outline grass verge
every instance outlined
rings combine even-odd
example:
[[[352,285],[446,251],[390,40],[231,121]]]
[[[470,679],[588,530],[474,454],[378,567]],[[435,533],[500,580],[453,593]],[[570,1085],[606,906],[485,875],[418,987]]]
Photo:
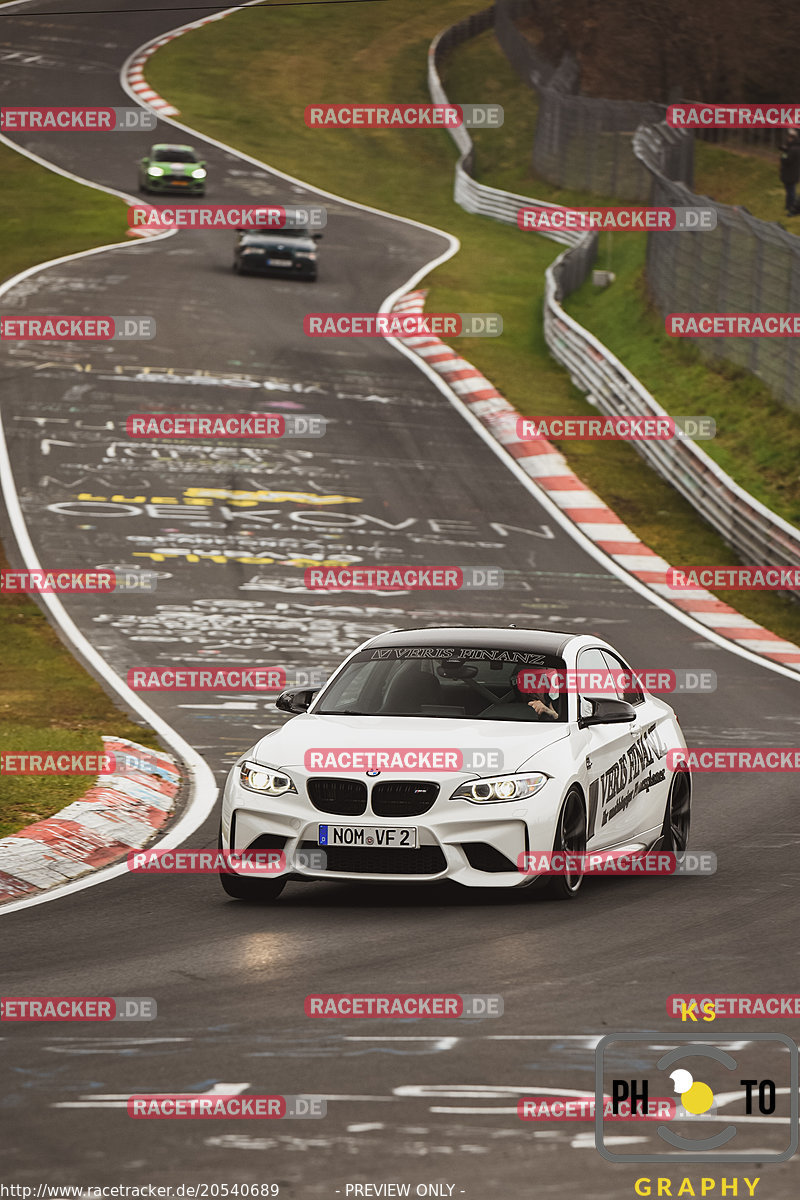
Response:
[[[3,630],[3,653],[0,662],[0,751],[101,751],[101,734],[121,736],[154,747],[158,744],[152,732],[134,723],[110,698],[61,643],[36,604],[26,596],[0,592],[0,620]],[[0,271],[4,280],[35,264],[92,247],[124,240],[127,226],[124,201],[57,176],[0,143],[0,170],[4,179],[0,200]],[[96,778],[81,776],[3,776],[0,798],[0,837],[7,836],[39,819],[48,817],[83,794]],[[0,569],[9,566],[0,551]]]
[[[302,114],[309,103],[428,101],[425,73],[427,48],[434,33],[474,10],[474,0],[441,0],[434,12],[424,0],[404,0],[401,19],[396,5],[359,6],[357,22],[350,7],[262,7],[245,10],[173,41],[150,60],[147,81],[180,109],[182,121],[300,178],[353,199],[445,228],[460,238],[463,250],[429,277],[431,311],[499,311],[504,317],[504,336],[458,346],[522,412],[532,415],[595,413],[548,353],[541,329],[544,270],[558,251],[551,242],[464,212],[451,201],[455,148],[445,132],[307,129]],[[560,446],[574,469],[653,549],[674,564],[735,562],[730,549],[665,482],[659,479],[626,443],[570,443]],[[446,68],[446,85],[453,101],[500,101],[506,109],[505,127],[478,135],[478,170],[485,183],[568,203],[586,203],[587,197],[535,183],[518,168],[529,156],[535,113],[532,94],[517,81],[489,33],[461,47]],[[765,593],[718,593],[747,615],[792,640],[800,642],[800,606]],[[709,411],[693,398],[683,412]],[[614,270],[624,253],[614,248]],[[705,402],[706,383],[696,387]]]

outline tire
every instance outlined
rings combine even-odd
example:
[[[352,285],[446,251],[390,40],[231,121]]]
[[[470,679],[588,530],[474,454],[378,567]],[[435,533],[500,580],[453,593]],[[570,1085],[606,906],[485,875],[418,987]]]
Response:
[[[691,779],[687,772],[679,771],[674,775],[671,785],[659,842],[659,849],[680,853],[687,849],[691,820]]]
[[[577,789],[572,789],[566,796],[559,815],[553,848],[555,852],[582,853],[586,852],[587,832],[586,810],[581,796]],[[540,897],[551,900],[575,900],[584,877],[582,872],[578,875],[556,875],[548,877],[540,883],[538,890]]]
[[[219,871],[220,884],[227,895],[235,899],[252,903],[269,903],[276,900],[285,887],[285,879],[267,879],[247,878],[230,873]],[[222,850],[222,830],[221,823],[218,838],[218,848]]]

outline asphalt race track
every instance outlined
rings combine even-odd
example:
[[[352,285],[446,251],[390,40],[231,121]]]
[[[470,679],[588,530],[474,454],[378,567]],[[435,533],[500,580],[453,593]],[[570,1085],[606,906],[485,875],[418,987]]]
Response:
[[[546,904],[520,893],[469,892],[451,885],[406,888],[290,884],[275,907],[249,907],[227,899],[212,876],[123,877],[3,917],[3,991],[11,995],[153,996],[159,1005],[157,1022],[123,1026],[4,1025],[0,1177],[21,1184],[276,1182],[288,1197],[331,1197],[363,1179],[452,1184],[454,1196],[627,1197],[638,1175],[690,1175],[685,1168],[612,1165],[599,1159],[589,1123],[531,1126],[515,1116],[516,1096],[536,1090],[593,1089],[595,1039],[609,1032],[643,1030],[646,1042],[663,1046],[668,995],[700,989],[752,993],[791,991],[797,965],[797,785],[790,774],[697,776],[691,846],[719,855],[714,878],[589,880],[576,904]],[[510,623],[600,634],[638,665],[715,670],[717,692],[674,699],[688,745],[792,746],[800,728],[797,681],[717,645],[634,590],[583,549],[415,365],[382,340],[306,339],[302,319],[308,310],[375,311],[409,276],[448,249],[444,236],[319,196],[208,145],[210,203],[319,201],[329,209],[318,284],[236,277],[231,270],[233,234],[187,231],[66,262],[37,274],[2,298],[4,313],[152,314],[159,329],[154,342],[0,345],[5,431],[27,525],[40,560],[49,567],[111,566],[159,570],[156,593],[62,598],[71,617],[118,674],[135,665],[280,665],[305,670],[331,668],[353,645],[382,630],[405,626]],[[132,105],[119,84],[119,68],[136,46],[209,9],[157,10],[144,0],[81,0],[44,0],[0,13],[0,105]],[[342,595],[307,592],[293,560],[342,554],[377,563],[496,565],[506,573],[503,591]],[[255,402],[274,411],[325,415],[327,436],[259,447],[254,443],[130,443],[123,418],[141,410],[241,412]],[[148,693],[148,702],[205,757],[220,781],[241,751],[283,720],[269,699],[249,694]],[[204,1092],[213,1089],[326,1094],[328,1118],[315,1122],[133,1122],[124,1111],[127,1095],[142,1092]],[[302,999],[310,991],[500,993],[506,1010],[499,1020],[308,1021]],[[85,179],[135,194],[135,162],[155,140],[185,140],[166,124],[154,133],[19,135],[18,144]],[[798,1158],[756,1171],[770,1200],[798,1195]],[[797,1038],[796,1022],[728,1021],[712,1033],[722,1047],[768,1025]],[[781,1111],[756,1128],[759,1148],[775,1149],[787,1130]],[[218,810],[186,844],[216,845]],[[189,489],[218,489],[227,494],[200,505]],[[655,1135],[639,1126],[624,1134],[652,1147]]]

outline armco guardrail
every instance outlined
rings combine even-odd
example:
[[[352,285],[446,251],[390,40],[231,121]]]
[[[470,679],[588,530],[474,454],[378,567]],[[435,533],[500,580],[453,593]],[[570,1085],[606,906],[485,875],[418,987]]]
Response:
[[[800,562],[800,530],[775,514],[740,487],[693,441],[675,440],[631,443],[640,455],[690,502],[702,517],[735,549],[745,563],[792,566]],[[596,257],[597,233],[562,232],[542,234],[569,246],[545,271],[544,334],[551,353],[568,371],[573,381],[604,414],[637,416],[666,415],[666,411],[623,364],[602,343],[563,310],[561,301],[586,279]],[[516,226],[519,207],[547,202],[512,194],[480,183],[471,176],[475,150],[470,135],[463,127],[449,130],[460,152],[455,175],[454,199],[465,210]],[[449,103],[438,70],[443,57],[452,48],[490,27],[493,8],[464,19],[439,34],[430,46],[428,58],[428,87],[433,102]]]
[[[648,234],[647,277],[649,292],[660,312],[796,312],[800,304],[800,238],[775,224],[754,217],[744,209],[732,207],[692,193],[674,174],[674,147],[684,134],[662,123],[640,126],[633,138],[633,152],[653,178],[652,204],[668,206],[683,205],[712,207],[716,213],[715,229],[680,236]],[[796,412],[800,411],[800,341],[790,337],[718,338],[689,339],[702,356],[726,360],[760,378],[782,404]]]

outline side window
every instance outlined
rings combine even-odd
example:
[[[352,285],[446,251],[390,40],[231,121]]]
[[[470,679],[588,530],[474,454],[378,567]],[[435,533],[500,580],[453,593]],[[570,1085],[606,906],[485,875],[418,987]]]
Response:
[[[635,705],[640,704],[644,702],[644,694],[639,688],[628,691],[618,690],[618,697],[630,704]],[[616,671],[621,670],[631,674],[631,668],[615,655],[604,649],[603,654],[610,668]]]
[[[577,667],[580,686],[578,693],[579,699],[578,711],[580,715],[587,715],[591,710],[590,706],[585,706],[581,703],[584,698],[609,697],[609,693],[603,685],[608,675],[608,665],[599,648],[588,648],[580,651],[577,657]],[[596,673],[597,683],[593,687],[591,673]]]

